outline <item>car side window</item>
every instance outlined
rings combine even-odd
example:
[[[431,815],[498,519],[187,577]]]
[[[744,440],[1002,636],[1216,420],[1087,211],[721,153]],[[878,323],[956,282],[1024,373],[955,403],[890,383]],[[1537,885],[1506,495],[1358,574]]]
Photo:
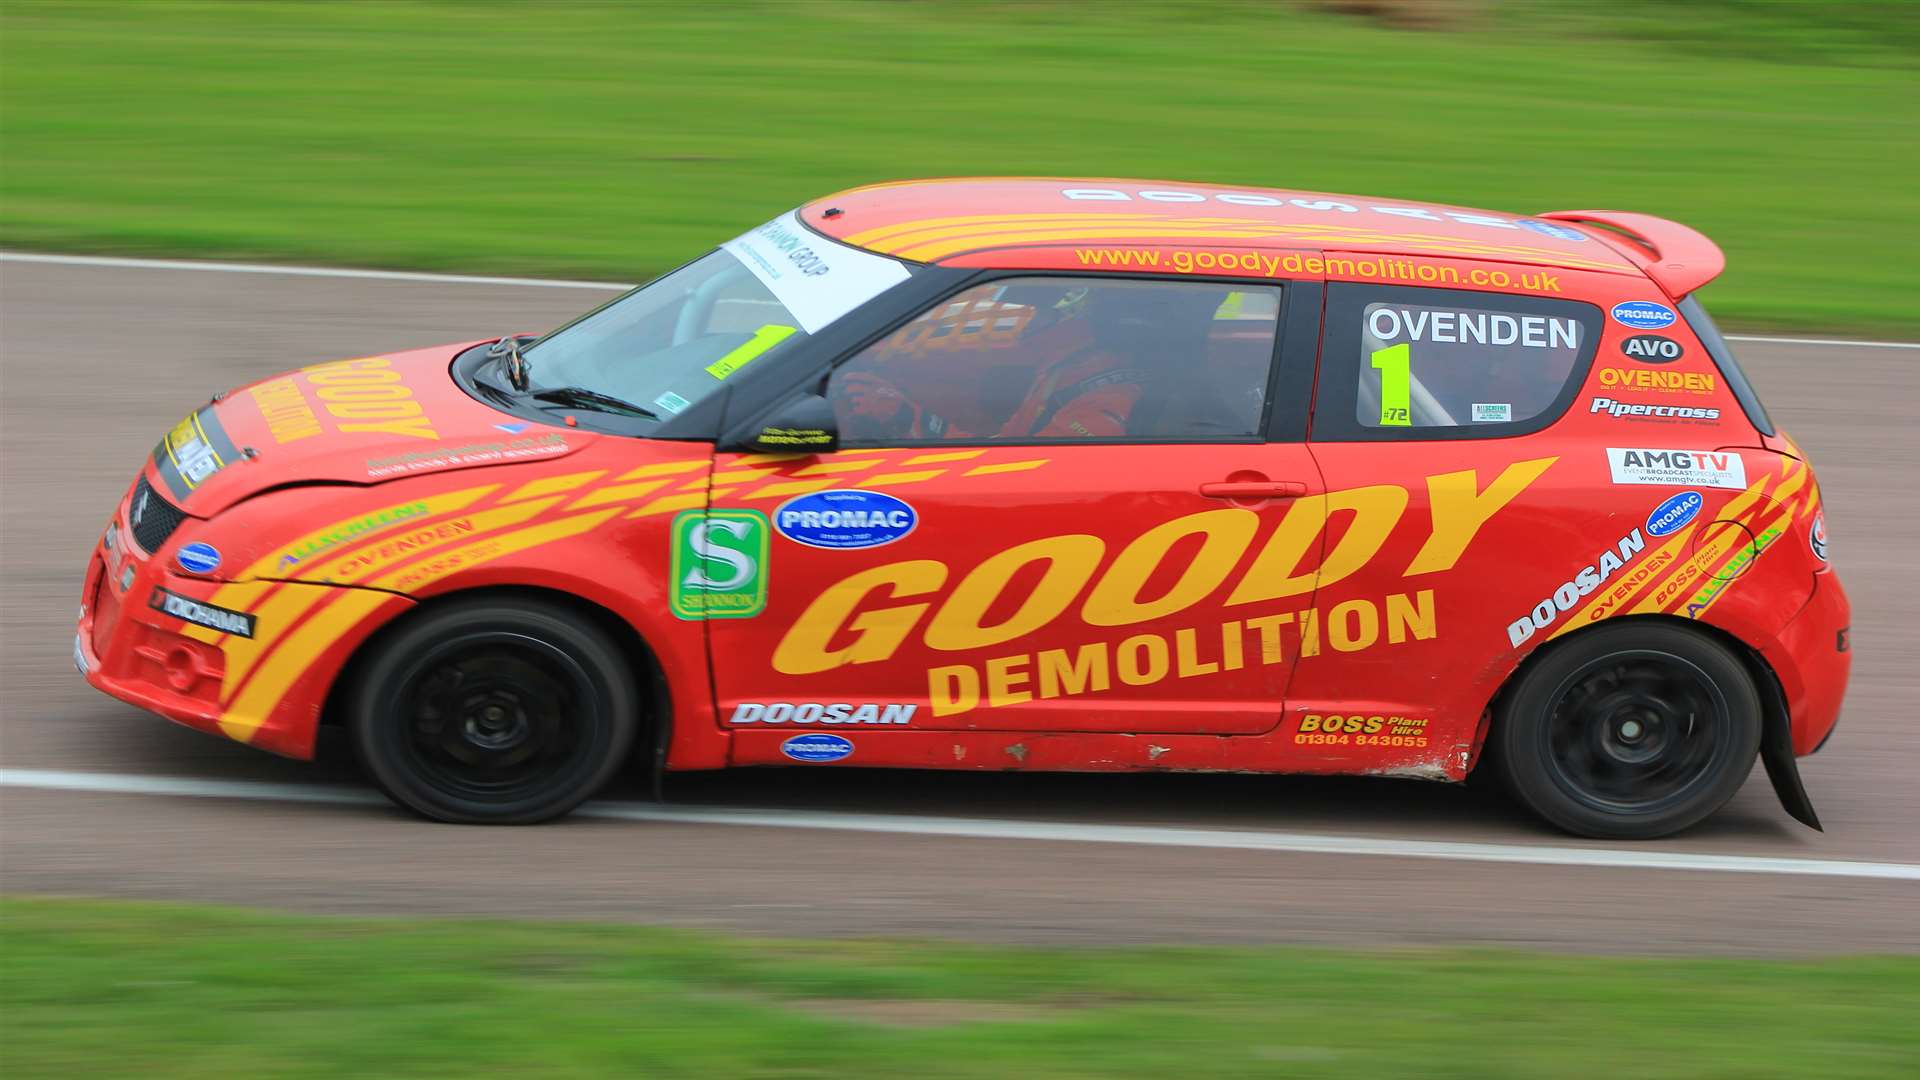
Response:
[[[1329,286],[1320,389],[1313,420],[1313,437],[1320,441],[1467,438],[1509,436],[1542,429],[1562,415],[1586,376],[1602,328],[1598,308],[1576,301],[1457,290],[1336,284]]]
[[[1244,441],[1259,437],[1279,322],[1281,287],[1271,285],[1033,276],[995,279],[950,296],[840,365],[828,386],[844,444]]]

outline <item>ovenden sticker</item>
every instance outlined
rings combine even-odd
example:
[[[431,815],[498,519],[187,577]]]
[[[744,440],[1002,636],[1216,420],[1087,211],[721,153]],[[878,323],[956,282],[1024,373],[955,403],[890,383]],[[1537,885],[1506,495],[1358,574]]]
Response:
[[[900,262],[840,244],[808,230],[791,211],[723,244],[721,248],[736,258],[784,304],[809,334],[815,333],[887,289],[907,280],[908,272]]]
[[[1743,459],[1737,452],[1609,447],[1606,451],[1613,484],[1620,485],[1700,486],[1730,489],[1745,489],[1747,483]]]

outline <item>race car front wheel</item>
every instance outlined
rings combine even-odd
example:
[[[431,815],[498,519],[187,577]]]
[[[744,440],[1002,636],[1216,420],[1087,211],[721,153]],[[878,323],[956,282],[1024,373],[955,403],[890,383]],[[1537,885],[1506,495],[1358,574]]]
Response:
[[[567,813],[601,787],[624,761],[634,737],[638,697],[631,672],[618,646],[599,628],[559,607],[524,600],[482,598],[429,609],[376,642],[353,693],[351,723],[355,748],[374,781],[395,801],[425,816],[446,822],[512,824],[539,822]]]
[[[1507,696],[1489,738],[1492,761],[1519,799],[1551,824],[1584,837],[1643,840],[1671,834],[1697,823],[1727,803],[1751,771],[1761,739],[1761,701],[1750,675],[1735,655],[1714,639],[1686,627],[1629,621],[1575,636],[1543,657]]]

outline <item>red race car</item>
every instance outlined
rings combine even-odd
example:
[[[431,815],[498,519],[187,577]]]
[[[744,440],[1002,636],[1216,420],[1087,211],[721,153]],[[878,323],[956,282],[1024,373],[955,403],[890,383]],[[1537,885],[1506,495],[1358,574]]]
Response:
[[[1790,814],[1818,827],[1794,765],[1833,730],[1848,676],[1848,602],[1828,559],[1819,489],[1804,453],[1772,422],[1694,293],[1724,268],[1720,250],[1686,226],[1640,214],[1576,210],[1526,217],[1367,197],[1113,180],[969,179],[884,184],[841,193],[780,216],[553,332],[317,364],[220,395],[165,435],[116,511],[87,570],[74,659],[93,686],[178,722],[291,757],[311,756],[319,724],[344,724],[372,776],[400,804],[448,822],[532,822],[568,812],[636,754],[658,770],[758,765],[1345,773],[1460,781],[1484,763],[1549,823],[1585,836],[1651,838],[1691,826],[1728,801],[1759,757]]]

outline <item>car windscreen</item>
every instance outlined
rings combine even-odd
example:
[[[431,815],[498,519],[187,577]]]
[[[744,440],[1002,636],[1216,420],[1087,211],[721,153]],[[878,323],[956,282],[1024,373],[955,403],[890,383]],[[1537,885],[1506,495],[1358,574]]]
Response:
[[[910,276],[906,264],[842,245],[810,232],[790,213],[746,233],[709,254],[635,290],[544,337],[525,351],[532,389],[577,387],[642,406],[664,419],[684,411],[751,364],[796,344]]]

